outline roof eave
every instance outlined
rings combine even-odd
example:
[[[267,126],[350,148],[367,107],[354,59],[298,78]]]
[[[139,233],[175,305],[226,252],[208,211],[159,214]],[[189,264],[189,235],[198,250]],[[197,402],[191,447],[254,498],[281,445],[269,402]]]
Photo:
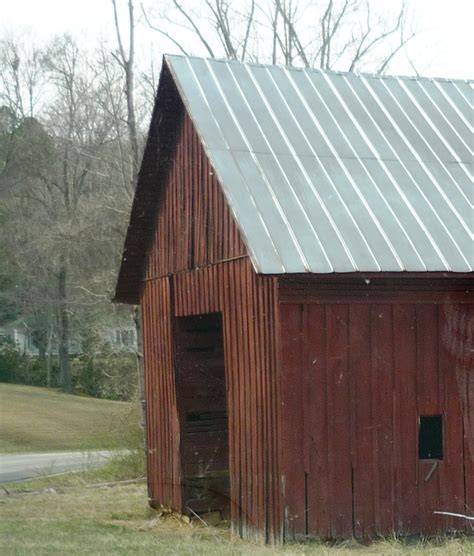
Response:
[[[123,250],[121,263],[113,301],[119,303],[138,304],[140,297],[140,286],[145,269],[145,264],[149,246],[154,228],[153,224],[160,192],[159,184],[163,182],[163,179],[168,167],[168,161],[174,142],[174,133],[182,108],[182,102],[174,80],[164,57],[146,144],[139,173]]]

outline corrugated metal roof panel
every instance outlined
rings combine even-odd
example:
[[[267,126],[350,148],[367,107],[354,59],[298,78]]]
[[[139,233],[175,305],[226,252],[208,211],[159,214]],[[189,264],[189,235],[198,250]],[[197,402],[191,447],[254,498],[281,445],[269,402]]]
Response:
[[[198,131],[249,248],[256,271],[264,273],[387,271],[473,271],[474,253],[472,231],[473,201],[473,88],[469,82],[349,74],[268,66],[168,55],[167,61],[183,100]]]

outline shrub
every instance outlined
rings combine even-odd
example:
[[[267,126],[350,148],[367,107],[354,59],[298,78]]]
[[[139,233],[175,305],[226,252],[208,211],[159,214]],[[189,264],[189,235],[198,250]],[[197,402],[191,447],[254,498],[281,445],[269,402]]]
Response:
[[[135,353],[110,353],[105,352],[72,356],[70,361],[74,388],[77,392],[100,398],[122,401],[132,400],[137,394],[137,366]],[[50,379],[48,385],[48,372],[47,361],[44,357],[21,354],[13,340],[7,337],[0,337],[0,382],[4,382],[56,388],[60,386],[60,375],[59,364],[56,357],[52,358],[50,362]]]
[[[46,359],[36,356],[28,356],[24,355],[22,358],[22,363],[17,374],[17,380],[14,382],[36,386],[48,386],[48,376],[47,363]],[[60,374],[58,360],[52,359],[50,363],[50,377],[49,386],[55,388],[60,387]]]
[[[30,385],[37,386],[48,386],[48,372],[46,359],[38,356],[29,356],[25,354],[21,354],[13,340],[7,337],[0,337],[0,382],[4,382]],[[57,361],[53,359],[50,364],[50,387],[59,387],[59,367]]]
[[[103,354],[84,354],[72,360],[71,364],[75,389],[80,392],[96,397],[113,400],[126,401],[134,398],[137,391],[137,381],[136,358],[133,353],[108,353]]]
[[[0,337],[0,381],[5,382],[16,382],[15,378],[22,364],[22,357],[13,340],[8,337]]]

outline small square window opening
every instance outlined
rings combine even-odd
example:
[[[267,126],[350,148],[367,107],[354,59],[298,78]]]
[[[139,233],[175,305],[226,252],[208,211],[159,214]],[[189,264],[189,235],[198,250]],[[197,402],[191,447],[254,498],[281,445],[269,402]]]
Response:
[[[442,415],[425,415],[419,417],[419,433],[418,444],[419,460],[443,460],[443,426]]]

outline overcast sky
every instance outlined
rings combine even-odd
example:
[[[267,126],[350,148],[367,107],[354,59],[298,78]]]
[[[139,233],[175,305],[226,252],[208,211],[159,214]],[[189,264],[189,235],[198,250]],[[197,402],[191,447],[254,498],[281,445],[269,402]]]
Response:
[[[474,79],[474,37],[473,33],[474,11],[474,0],[411,0],[418,15],[419,28],[423,30],[409,47],[409,54],[419,72],[429,76],[464,78]],[[100,36],[113,40],[112,9],[110,0],[1,0],[0,31],[14,32],[27,29],[31,32],[31,36],[43,38],[66,31],[91,42]],[[163,54],[162,40],[158,35],[150,32],[146,33],[142,30],[139,36],[142,48],[149,48],[151,40],[156,54]],[[412,73],[406,57],[402,54],[391,68],[393,73]],[[379,5],[390,4],[393,0],[371,0]],[[117,0],[123,10],[127,0]],[[170,47],[165,47],[167,51],[172,51]],[[137,0],[137,13],[139,4]]]

